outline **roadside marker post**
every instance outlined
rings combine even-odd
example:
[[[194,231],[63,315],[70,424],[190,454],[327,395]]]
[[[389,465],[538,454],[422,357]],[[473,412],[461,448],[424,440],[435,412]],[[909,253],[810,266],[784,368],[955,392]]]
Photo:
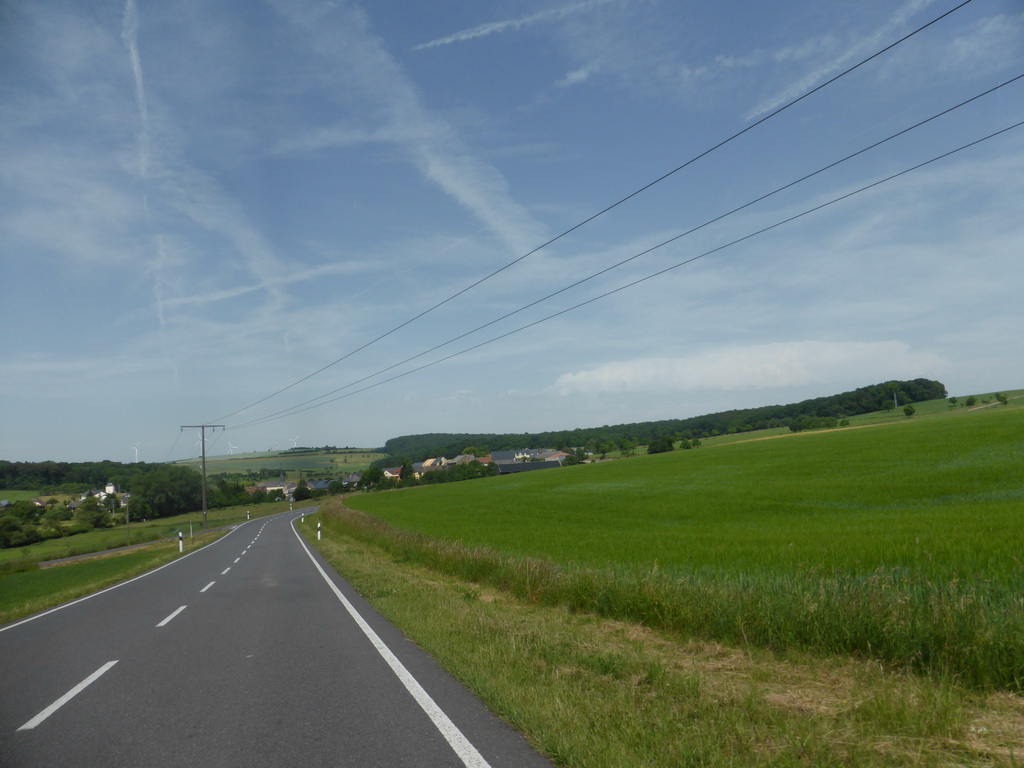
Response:
[[[251,511],[247,510],[247,520],[251,519],[250,512]]]
[[[179,548],[179,553],[183,553],[183,532],[179,530],[178,534]]]
[[[317,539],[321,541],[321,522],[317,522]]]

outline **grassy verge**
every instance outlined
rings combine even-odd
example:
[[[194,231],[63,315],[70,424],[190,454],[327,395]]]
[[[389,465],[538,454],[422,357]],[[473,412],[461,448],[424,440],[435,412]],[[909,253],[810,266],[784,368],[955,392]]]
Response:
[[[1024,700],[1009,694],[984,694],[952,683],[885,671],[878,663],[812,656],[792,651],[784,655],[660,633],[632,622],[613,620],[517,597],[511,589],[495,589],[469,579],[446,575],[365,541],[337,510],[322,512],[325,540],[315,543],[315,519],[306,519],[305,532],[338,571],[371,602],[558,765],[580,768],[667,766],[833,766],[1010,766],[1024,750]]]
[[[1022,570],[1024,490],[1020,482],[1024,409],[1000,406],[976,411],[963,410],[874,429],[850,429],[641,457],[632,460],[355,497],[348,503],[410,535],[400,537],[363,519],[351,521],[395,554],[463,578],[511,590],[518,595],[701,639],[781,650],[797,647],[825,654],[853,655],[983,688],[1024,692],[1024,574]]]
[[[202,530],[202,512],[194,512],[189,514],[143,521],[133,521],[129,529],[124,526],[95,530],[62,538],[47,540],[21,548],[0,550],[0,567],[6,563],[32,563],[90,553],[176,536],[179,530],[189,533],[190,526],[197,537]],[[289,509],[289,502],[277,502],[251,506],[235,506],[208,511],[207,528],[221,527],[247,521],[247,511],[253,519],[280,513]],[[294,503],[296,509],[316,504],[314,500]]]
[[[0,624],[8,623],[108,587],[151,570],[180,556],[177,542],[156,544],[125,553],[104,555],[73,563],[44,569],[36,567],[0,575]],[[213,541],[222,536],[224,532],[212,532],[197,536],[194,542],[186,545],[186,552]]]

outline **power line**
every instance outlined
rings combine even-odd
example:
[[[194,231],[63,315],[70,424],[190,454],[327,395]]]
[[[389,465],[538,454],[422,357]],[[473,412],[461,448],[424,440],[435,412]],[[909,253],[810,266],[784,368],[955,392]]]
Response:
[[[237,429],[266,423],[320,407],[391,382],[496,342],[655,278],[770,231],[903,176],[1020,127],[1024,125],[1024,120],[918,164],[820,204],[739,238],[589,299],[507,332],[454,353],[338,397],[299,409],[289,409],[287,413],[276,414],[246,423],[232,428]],[[672,242],[678,238],[672,238],[648,250],[652,250]]]
[[[747,133],[833,83],[973,2],[973,0],[965,0],[956,6],[827,80],[762,117],[741,130],[691,158],[685,162],[524,254],[375,338],[292,383],[248,405],[216,419],[223,421],[252,408],[296,386],[377,343],[512,267],[525,259],[609,212]]]
[[[180,439],[182,433],[179,428],[179,432],[176,437],[166,457],[165,458],[164,463],[168,462],[177,444]]]
[[[844,157],[762,195],[673,237],[559,289],[545,296],[401,361],[319,396],[253,421],[258,422],[297,411],[305,406],[357,385],[451,344],[598,277],[667,245],[677,241],[818,175],[936,120],[1024,78],[1021,74],[869,145]]]

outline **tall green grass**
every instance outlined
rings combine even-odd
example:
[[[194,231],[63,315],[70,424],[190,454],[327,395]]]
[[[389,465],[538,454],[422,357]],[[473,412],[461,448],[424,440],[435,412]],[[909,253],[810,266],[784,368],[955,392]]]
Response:
[[[886,673],[878,664],[792,653],[785,660],[749,647],[739,649],[712,642],[680,642],[634,625],[520,600],[407,563],[400,563],[375,546],[342,535],[332,522],[323,540],[316,540],[316,521],[309,519],[299,528],[341,574],[412,640],[425,649],[558,765],[579,767],[708,766],[722,767],[843,766],[847,768],[1010,766],[1024,743],[1019,698],[1003,694],[987,695],[919,676]]]
[[[496,585],[535,600],[637,621],[691,636],[754,644],[780,650],[795,647],[862,656],[984,687],[1024,691],[1024,525],[1024,492],[1020,470],[1024,456],[1024,409],[991,409],[974,413],[874,428],[803,435],[497,479],[353,498],[349,502],[402,530],[403,534],[350,514],[334,517],[397,554],[460,576]]]

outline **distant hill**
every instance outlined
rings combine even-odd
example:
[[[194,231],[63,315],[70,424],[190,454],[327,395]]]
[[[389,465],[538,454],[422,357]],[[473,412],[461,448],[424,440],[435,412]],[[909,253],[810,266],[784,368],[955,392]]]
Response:
[[[386,442],[382,451],[392,457],[408,457],[415,461],[434,456],[455,456],[469,446],[489,450],[510,450],[515,448],[564,447],[599,447],[610,443],[621,445],[625,440],[645,445],[660,437],[695,438],[781,427],[801,429],[832,425],[843,418],[882,410],[896,403],[900,405],[947,397],[947,390],[943,384],[933,380],[920,378],[907,381],[888,381],[832,396],[811,399],[792,404],[733,410],[687,418],[528,434],[468,434],[436,433],[395,437]]]

